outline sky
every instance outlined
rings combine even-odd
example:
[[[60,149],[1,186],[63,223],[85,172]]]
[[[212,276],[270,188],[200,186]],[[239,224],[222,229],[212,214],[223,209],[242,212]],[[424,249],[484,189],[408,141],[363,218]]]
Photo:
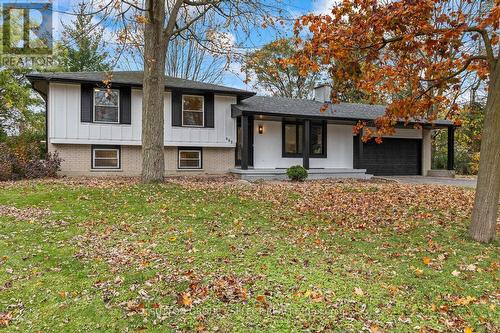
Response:
[[[291,36],[292,30],[292,26],[282,28],[280,31],[268,28],[257,27],[252,31],[250,39],[238,40],[242,36],[236,32],[229,31],[230,37],[235,43],[244,47],[240,50],[254,50],[268,43],[281,36]],[[319,13],[326,13],[333,3],[340,0],[282,0],[284,9],[294,18],[310,12]],[[75,5],[82,0],[52,0],[53,12],[52,18],[53,22],[54,40],[60,39],[63,28],[63,23],[68,23],[75,18],[70,14],[73,10]],[[244,84],[245,76],[240,70],[241,66],[239,63],[232,61],[224,72],[222,84],[244,89],[253,90],[252,83]],[[117,70],[142,70],[140,64],[124,60],[119,62]],[[116,41],[116,37],[113,30],[112,24],[104,24],[106,41]],[[50,0],[0,0],[0,4],[9,3],[46,3]],[[96,1],[105,1],[103,0],[93,0]]]

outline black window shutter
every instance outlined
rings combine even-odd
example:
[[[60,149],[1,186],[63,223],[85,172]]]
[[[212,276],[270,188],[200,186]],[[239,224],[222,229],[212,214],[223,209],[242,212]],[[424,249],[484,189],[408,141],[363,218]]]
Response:
[[[129,87],[122,87],[119,89],[120,93],[120,123],[123,124],[131,124],[131,88]]]
[[[214,96],[212,93],[204,95],[205,121],[205,127],[210,128],[214,128]]]
[[[81,122],[93,122],[93,87],[92,85],[82,84],[81,87]]]
[[[172,91],[172,125],[175,126],[182,126],[182,95],[180,92],[176,91]]]

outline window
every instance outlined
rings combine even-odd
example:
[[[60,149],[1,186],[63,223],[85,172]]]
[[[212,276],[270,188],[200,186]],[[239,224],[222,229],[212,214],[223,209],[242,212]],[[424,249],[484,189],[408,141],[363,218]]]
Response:
[[[118,148],[92,147],[92,168],[97,169],[120,169],[120,149]]]
[[[119,90],[115,89],[103,89],[95,88],[94,91],[94,122],[115,123],[119,123]]]
[[[185,148],[180,148],[178,152],[178,169],[202,169],[202,154],[201,149]]]
[[[313,157],[326,157],[325,145],[326,137],[326,124],[318,123],[311,123],[310,154]]]
[[[187,95],[182,95],[182,125],[185,126],[200,127],[204,127],[204,100],[203,96]]]
[[[303,135],[304,131],[303,130],[303,124],[293,123],[284,123],[284,128],[283,157],[298,157],[302,155]]]
[[[283,136],[282,157],[302,157],[303,147],[304,123],[283,123]],[[326,123],[316,123],[310,123],[310,136],[309,140],[310,146],[309,150],[310,154],[310,157],[326,157]]]

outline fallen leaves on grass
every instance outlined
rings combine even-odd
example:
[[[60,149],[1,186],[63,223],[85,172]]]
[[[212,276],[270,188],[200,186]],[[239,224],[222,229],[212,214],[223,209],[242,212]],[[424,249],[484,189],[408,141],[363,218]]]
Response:
[[[51,215],[53,213],[48,209],[44,209],[35,207],[17,208],[12,206],[0,205],[0,216],[6,216],[14,218],[19,221],[24,220],[28,221],[31,220],[35,220],[45,218]]]
[[[0,312],[0,327],[4,327],[8,326],[10,322],[12,319],[12,314],[9,312]]]
[[[103,261],[107,263],[116,271],[124,271],[132,269],[141,270],[150,267],[157,268],[169,266],[165,257],[153,250],[156,244],[148,241],[132,241],[127,237],[123,237],[119,232],[122,228],[119,226],[113,226],[103,231],[88,230],[85,234],[79,235],[73,238],[71,242],[80,248],[75,257],[84,261]],[[129,236],[134,234],[134,230],[129,230]]]
[[[363,292],[362,288],[359,287],[355,287],[354,289],[354,293],[359,296],[364,296],[364,290]]]
[[[177,298],[177,304],[183,307],[188,307],[192,306],[193,302],[192,298],[189,292],[183,292],[179,294]]]
[[[332,222],[337,226],[349,228],[375,230],[389,226],[401,231],[411,229],[421,221],[426,220],[442,226],[449,226],[466,218],[470,217],[474,196],[473,192],[463,188],[446,186],[382,183],[370,181],[342,180],[322,180],[299,183],[281,182],[266,182],[256,183],[249,187],[234,186],[235,182],[232,178],[220,177],[222,178],[208,179],[175,178],[168,181],[190,189],[197,189],[215,191],[226,190],[241,197],[271,203],[277,208],[292,207],[298,214],[313,214],[317,217]]]

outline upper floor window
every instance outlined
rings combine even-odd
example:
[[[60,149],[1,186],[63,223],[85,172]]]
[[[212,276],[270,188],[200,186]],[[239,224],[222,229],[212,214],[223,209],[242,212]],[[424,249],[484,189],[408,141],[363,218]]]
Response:
[[[119,123],[119,90],[115,89],[105,89],[95,88],[94,91],[94,122],[115,123]]]
[[[204,127],[204,96],[188,95],[182,95],[182,125],[185,126],[200,127]]]

